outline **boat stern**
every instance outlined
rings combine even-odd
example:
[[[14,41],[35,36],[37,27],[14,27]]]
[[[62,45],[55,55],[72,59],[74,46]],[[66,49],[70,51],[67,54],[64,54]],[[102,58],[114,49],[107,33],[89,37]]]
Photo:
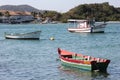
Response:
[[[101,62],[93,61],[91,63],[92,67],[92,71],[97,71],[95,70],[102,72],[107,72],[107,68],[110,62],[110,60],[106,60],[105,62]]]

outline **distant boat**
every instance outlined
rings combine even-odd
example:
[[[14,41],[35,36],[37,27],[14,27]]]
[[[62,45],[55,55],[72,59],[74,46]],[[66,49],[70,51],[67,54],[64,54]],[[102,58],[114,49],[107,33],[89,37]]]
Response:
[[[51,18],[47,17],[42,23],[43,24],[47,24],[52,22]]]
[[[39,39],[41,31],[34,31],[36,32],[23,33],[5,33],[5,38],[8,39],[22,39],[27,40],[25,39],[29,40],[27,39],[38,40]]]
[[[70,51],[63,50],[59,48],[58,49],[59,57],[61,61],[61,63],[63,66],[76,68],[89,71],[94,71],[107,72],[107,69],[109,62],[110,64],[110,60],[106,59],[91,57],[93,56],[88,56],[80,54],[77,54],[73,52],[68,52]]]
[[[106,23],[102,23],[102,24],[95,25],[95,21],[93,20],[81,20],[73,19],[69,19],[68,22],[70,23],[69,26],[68,31],[71,32],[83,32],[96,33],[101,33],[102,32],[103,34],[104,30],[104,29],[106,25]]]

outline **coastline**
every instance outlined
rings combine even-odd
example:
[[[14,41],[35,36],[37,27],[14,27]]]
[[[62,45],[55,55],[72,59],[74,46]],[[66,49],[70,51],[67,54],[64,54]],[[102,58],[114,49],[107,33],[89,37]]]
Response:
[[[108,21],[104,23],[109,23],[111,24],[116,23],[120,23],[120,21]],[[95,22],[98,23],[103,23],[105,22],[103,21],[99,22]]]
[[[120,21],[107,21],[109,22],[105,22],[108,23],[120,23]]]

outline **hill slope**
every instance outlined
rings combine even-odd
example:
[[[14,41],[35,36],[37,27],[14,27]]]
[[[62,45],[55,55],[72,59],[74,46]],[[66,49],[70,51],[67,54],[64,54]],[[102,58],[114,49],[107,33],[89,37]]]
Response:
[[[17,5],[19,6],[13,5],[3,5],[5,6],[0,6],[0,10],[4,10],[17,11],[21,11],[34,12],[41,12],[41,10],[39,10],[31,6],[27,5]]]
[[[70,18],[77,19],[86,19],[88,17],[96,17],[94,18],[98,21],[105,21],[103,20],[110,21],[120,21],[120,8],[116,8],[113,6],[109,5],[109,3],[107,2],[103,2],[105,3],[101,3],[89,4],[78,5],[78,6],[73,8],[67,12],[68,13],[63,14],[63,19],[66,18],[66,19]]]

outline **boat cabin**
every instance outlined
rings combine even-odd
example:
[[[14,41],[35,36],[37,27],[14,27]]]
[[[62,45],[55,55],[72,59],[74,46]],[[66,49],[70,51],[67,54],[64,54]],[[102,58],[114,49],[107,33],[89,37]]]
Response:
[[[93,20],[81,20],[73,19],[69,19],[68,22],[70,27],[85,28],[95,27],[94,26],[95,21]]]

